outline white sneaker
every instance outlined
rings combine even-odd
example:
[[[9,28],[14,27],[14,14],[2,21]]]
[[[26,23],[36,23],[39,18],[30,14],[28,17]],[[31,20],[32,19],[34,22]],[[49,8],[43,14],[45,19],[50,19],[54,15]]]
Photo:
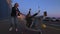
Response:
[[[13,28],[11,27],[10,26],[9,31],[12,31]]]
[[[17,31],[18,31],[17,27],[16,30]]]

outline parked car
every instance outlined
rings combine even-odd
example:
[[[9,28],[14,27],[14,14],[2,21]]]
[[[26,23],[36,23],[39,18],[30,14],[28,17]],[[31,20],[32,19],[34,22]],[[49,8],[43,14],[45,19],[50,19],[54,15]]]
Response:
[[[60,22],[60,18],[57,18],[56,21]]]
[[[56,20],[55,16],[54,18],[53,16],[51,19],[52,22],[55,22]]]
[[[43,21],[50,21],[52,19],[49,17],[45,17],[47,18],[43,19]]]

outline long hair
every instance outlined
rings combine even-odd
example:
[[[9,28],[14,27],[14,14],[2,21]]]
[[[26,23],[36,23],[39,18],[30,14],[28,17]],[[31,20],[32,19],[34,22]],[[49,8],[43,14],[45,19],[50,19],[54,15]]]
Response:
[[[15,7],[17,6],[15,5],[19,3],[15,3],[14,6]]]

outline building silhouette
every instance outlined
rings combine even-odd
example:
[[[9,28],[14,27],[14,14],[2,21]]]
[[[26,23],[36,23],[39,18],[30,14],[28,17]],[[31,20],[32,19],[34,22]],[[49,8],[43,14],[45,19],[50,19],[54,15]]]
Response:
[[[3,19],[10,18],[11,8],[11,0],[0,0],[0,20]]]

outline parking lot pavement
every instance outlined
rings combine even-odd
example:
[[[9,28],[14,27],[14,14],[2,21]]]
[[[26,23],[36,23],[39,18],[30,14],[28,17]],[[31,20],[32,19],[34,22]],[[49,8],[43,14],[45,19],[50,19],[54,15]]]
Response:
[[[20,21],[18,25],[18,27],[19,31],[17,32],[13,29],[10,33],[8,30],[10,25],[10,21],[6,20],[7,21],[0,21],[0,34],[41,34],[42,31],[42,33],[43,34],[60,34],[60,30],[57,30],[50,27],[46,27],[46,28],[41,30],[41,31],[38,31],[30,29],[26,29],[26,28],[23,23],[23,22]]]
[[[10,24],[11,23],[7,20],[5,21],[0,21],[0,34],[40,34],[42,32],[38,31],[37,31],[26,29],[22,23],[21,21],[21,23],[19,22],[21,24],[17,24],[20,25],[18,27],[19,31],[17,32],[13,29],[10,33],[9,30],[8,31]]]

